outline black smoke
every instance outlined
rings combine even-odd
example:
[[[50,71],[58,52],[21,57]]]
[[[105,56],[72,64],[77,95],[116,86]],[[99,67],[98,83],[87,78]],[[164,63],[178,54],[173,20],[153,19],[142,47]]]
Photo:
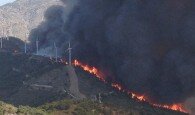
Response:
[[[67,35],[64,31],[63,29],[64,27],[65,14],[64,7],[59,5],[57,5],[50,7],[45,13],[44,17],[44,21],[36,28],[32,30],[30,35],[29,39],[31,42],[31,48],[34,52],[36,48],[36,44],[35,46],[37,39],[39,42],[39,48],[42,49],[41,53],[46,54],[50,54],[54,53],[52,52],[54,47],[54,43],[55,41],[57,48],[58,46],[59,51],[59,55],[62,54],[63,48],[66,44],[66,42],[68,39]]]
[[[54,41],[56,45],[58,50],[58,56],[60,56],[64,54],[67,48],[69,40],[70,42],[71,36],[67,31],[68,30],[64,30],[65,23],[67,20],[70,13],[74,7],[77,2],[77,0],[62,0],[62,2],[61,4],[52,6],[46,10],[44,17],[44,20],[42,20],[42,23],[36,28],[31,31],[29,39],[31,41],[30,44],[32,52],[35,52],[36,48],[36,42],[38,39],[39,43],[39,50],[40,48],[39,54],[44,55],[51,55],[49,56],[55,55],[54,43]]]
[[[84,62],[98,67],[108,72],[111,80],[119,81],[125,85],[129,89],[142,94],[145,94],[155,101],[157,102],[166,103],[180,102],[195,92],[195,23],[195,5],[193,0],[116,0],[81,0],[79,5],[71,15],[66,27],[74,37],[73,41],[75,42],[74,55]]]
[[[73,51],[74,57],[85,63],[96,66],[106,73],[107,79],[120,82],[127,88],[138,93],[147,95],[152,101],[163,103],[171,103],[182,102],[187,98],[195,94],[195,11],[195,0],[80,0],[71,13],[68,15],[68,19],[65,21],[64,30],[71,36],[72,44],[74,44]],[[64,37],[56,38],[61,44],[68,38],[65,35]],[[45,40],[46,44],[51,41]],[[49,23],[53,24],[55,23],[51,22]]]

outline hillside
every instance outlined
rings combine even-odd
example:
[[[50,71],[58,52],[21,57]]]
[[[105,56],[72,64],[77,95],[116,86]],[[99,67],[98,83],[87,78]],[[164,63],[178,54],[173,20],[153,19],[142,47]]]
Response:
[[[2,39],[2,49],[1,50],[13,52],[20,52],[24,51],[24,47],[25,43],[21,40],[18,38],[12,37],[10,37],[6,39]]]
[[[134,108],[130,106],[125,107],[119,106],[112,104],[102,104],[89,100],[79,100],[81,101],[69,100],[65,99],[65,100],[58,101],[50,103],[48,103],[38,107],[20,106],[16,107],[10,104],[7,104],[3,102],[0,102],[0,114],[3,115],[10,115],[8,114],[17,115],[41,115],[183,115],[179,113],[174,113],[170,111],[158,110],[156,108],[155,112],[148,109],[140,108],[143,109],[142,112],[139,107],[135,108]]]
[[[36,108],[34,108],[26,106],[22,106],[16,107],[10,104],[4,103],[5,102],[0,102],[0,115],[30,115],[28,114],[33,115],[46,115],[47,113],[43,110]]]
[[[16,107],[10,104],[7,104],[3,102],[0,102],[0,114],[7,115],[11,114],[14,115],[57,115],[180,115],[179,113],[175,114],[177,113],[174,114],[170,112],[157,111],[155,112],[147,110],[140,111],[140,109],[138,108],[133,108],[132,110],[132,107],[128,108],[128,107],[125,108],[114,105],[108,104],[99,104],[99,103],[88,100],[77,101],[71,100],[63,100],[61,101],[54,102],[52,103],[48,103],[38,107],[34,108],[27,106],[22,106]]]
[[[17,37],[23,39],[21,40],[26,40],[27,37],[31,30],[38,26],[44,19],[44,13],[46,10],[48,8],[53,5],[61,5],[63,4],[59,1],[61,0],[16,0],[15,2],[8,4],[5,5],[0,7],[0,36],[6,36],[2,34],[4,30],[4,34],[11,36]]]
[[[90,115],[90,111],[93,111],[95,106],[95,110],[98,114],[106,112],[110,112],[113,114],[117,112],[128,113],[134,115],[183,115],[183,113],[176,112],[172,111],[153,107],[145,103],[138,102],[135,100],[130,99],[127,95],[117,91],[112,88],[109,84],[105,84],[101,82],[90,74],[85,72],[79,68],[75,68],[78,79],[78,83],[79,93],[85,96],[86,99],[80,100],[77,96],[78,93],[74,93],[74,91],[71,91],[71,81],[70,77],[72,76],[68,66],[65,66],[65,64],[55,62],[46,57],[37,56],[31,55],[26,55],[19,53],[9,53],[0,51],[0,65],[4,65],[0,67],[0,96],[2,101],[10,103],[19,106],[19,105],[37,107],[41,106],[41,108],[53,115],[58,115],[57,113],[63,114],[67,112],[78,115],[81,111],[84,115],[88,114]],[[99,95],[101,95],[100,100],[103,103],[99,103]],[[65,106],[68,102],[70,107]],[[77,85],[73,84],[73,88]],[[50,103],[54,101],[58,102]],[[44,104],[49,103],[51,104]]]

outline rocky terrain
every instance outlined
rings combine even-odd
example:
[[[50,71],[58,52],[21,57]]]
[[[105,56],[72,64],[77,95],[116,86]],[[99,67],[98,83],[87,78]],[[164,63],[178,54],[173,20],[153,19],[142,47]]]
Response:
[[[30,31],[34,28],[38,26],[43,20],[44,22],[44,13],[47,9],[48,8],[53,5],[62,5],[61,1],[59,0],[16,0],[15,2],[1,6],[0,9],[0,36],[7,36],[5,35],[17,37],[23,40],[26,40],[29,35]]]

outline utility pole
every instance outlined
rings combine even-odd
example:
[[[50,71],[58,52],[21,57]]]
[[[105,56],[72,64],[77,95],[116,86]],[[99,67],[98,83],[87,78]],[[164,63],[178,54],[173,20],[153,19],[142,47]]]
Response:
[[[6,26],[5,30],[6,32],[5,39],[8,40],[9,40],[9,36],[10,32],[9,33],[10,24],[8,22],[8,29]]]
[[[39,47],[39,42],[37,37],[36,42],[36,53],[38,56],[39,51],[38,53]]]
[[[55,59],[56,63],[58,60],[57,55],[58,55],[56,43],[54,42],[55,54]]]
[[[24,49],[26,55],[27,52],[27,44],[25,39],[25,44]]]
[[[71,47],[71,43],[69,41],[69,49],[68,47],[69,55],[69,65],[73,65],[71,64],[72,62],[72,53],[71,55],[72,51],[71,53],[72,48]]]
[[[10,34],[9,36],[10,33],[10,30],[8,30],[7,33],[8,33],[7,38],[8,41],[9,39]]]
[[[5,28],[5,39],[7,39],[8,35],[7,36],[8,31],[7,33],[7,28]]]
[[[26,55],[27,51],[27,42],[28,34],[26,32],[25,37],[26,40],[23,42],[25,43],[24,46],[24,51]]]
[[[1,37],[1,50],[3,47],[3,37]]]
[[[2,31],[1,44],[1,50],[3,47],[3,43],[4,31],[4,27]]]
[[[9,38],[11,35],[12,28],[11,23],[12,22],[9,22],[7,31],[8,37],[7,35],[7,40],[9,40]]]

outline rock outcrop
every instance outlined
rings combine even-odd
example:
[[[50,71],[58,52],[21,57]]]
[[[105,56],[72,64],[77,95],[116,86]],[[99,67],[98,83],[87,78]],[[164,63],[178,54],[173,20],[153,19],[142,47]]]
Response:
[[[59,0],[16,0],[15,2],[4,5],[0,7],[0,36],[11,36],[19,38],[22,40],[27,40],[28,37],[30,32],[33,28],[36,28],[43,20],[44,22],[44,13],[50,6],[55,5],[63,5],[63,3]]]

